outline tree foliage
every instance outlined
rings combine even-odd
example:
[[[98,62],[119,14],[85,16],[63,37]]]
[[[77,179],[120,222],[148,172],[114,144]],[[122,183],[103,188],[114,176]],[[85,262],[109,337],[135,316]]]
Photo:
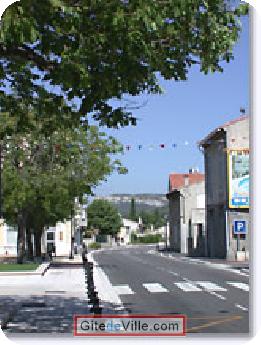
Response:
[[[121,218],[115,206],[106,200],[100,199],[96,199],[87,207],[88,223],[88,229],[99,230],[99,234],[104,235],[115,235],[119,231],[122,224]]]
[[[129,219],[134,220],[132,221],[137,221],[136,205],[135,199],[133,198],[131,198],[131,202],[129,214]]]
[[[83,204],[86,197],[91,194],[94,187],[96,186],[115,170],[121,173],[125,173],[125,169],[121,165],[119,161],[112,158],[112,155],[121,152],[121,147],[115,139],[99,132],[96,126],[90,126],[88,131],[84,128],[62,130],[54,132],[47,138],[39,132],[32,132],[26,135],[15,134],[5,139],[5,153],[3,169],[3,183],[4,217],[9,224],[18,224],[18,241],[21,245],[21,251],[20,256],[24,256],[25,229],[31,229],[37,234],[42,232],[45,227],[57,224],[55,223],[70,218],[74,209],[75,197]]]
[[[102,125],[113,127],[123,126],[136,123],[136,117],[122,101],[119,106],[112,106],[111,99],[122,100],[126,95],[135,96],[145,93],[161,93],[158,78],[159,74],[167,79],[185,80],[192,65],[197,64],[204,73],[222,71],[221,61],[229,62],[233,57],[232,49],[240,33],[240,16],[247,13],[247,5],[239,5],[233,8],[233,0],[149,0],[137,1],[111,0],[107,1],[97,0],[22,0],[10,6],[6,11],[1,21],[0,42],[0,84],[2,91],[0,98],[1,112],[7,112],[11,119],[15,118],[17,129],[22,130],[30,128],[34,122],[29,114],[35,114],[43,120],[43,130],[49,132],[58,127],[78,126],[80,117],[92,116]]]
[[[156,229],[157,229],[165,225],[166,225],[166,215],[162,212],[160,212],[158,208],[156,208],[152,211],[142,211],[139,213],[139,217],[141,218],[143,226],[147,229],[148,229],[152,226]]]

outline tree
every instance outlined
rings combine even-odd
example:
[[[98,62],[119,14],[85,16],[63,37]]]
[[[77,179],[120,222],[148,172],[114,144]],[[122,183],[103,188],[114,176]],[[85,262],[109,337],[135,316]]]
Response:
[[[93,230],[97,229],[101,235],[116,235],[120,229],[122,225],[122,221],[120,216],[116,208],[109,201],[101,199],[96,199],[87,207],[88,224],[88,228]]]
[[[15,119],[17,131],[29,130],[34,122],[30,114],[45,120],[42,130],[49,132],[61,126],[66,127],[78,126],[80,118],[90,115],[102,125],[114,127],[136,124],[136,118],[131,109],[123,100],[128,96],[135,96],[145,93],[161,93],[158,76],[177,81],[186,79],[191,66],[197,64],[203,73],[222,71],[221,61],[229,62],[233,57],[232,50],[241,30],[240,17],[247,13],[247,4],[241,4],[233,8],[233,0],[150,0],[136,1],[114,0],[105,1],[98,0],[22,0],[9,6],[1,20],[0,43],[0,112],[7,112],[10,119]],[[111,105],[112,98],[121,102],[116,105]]]
[[[135,199],[133,198],[131,198],[131,203],[130,207],[129,218],[134,221],[136,221],[137,220],[136,207]]]
[[[119,161],[112,159],[112,155],[121,152],[121,148],[115,139],[99,132],[96,126],[90,126],[87,132],[84,128],[61,130],[54,132],[47,138],[39,132],[35,132],[25,135],[17,134],[5,139],[6,143],[6,151],[3,170],[4,202],[4,216],[8,223],[18,224],[18,261],[22,262],[25,256],[25,239],[27,230],[27,239],[32,230],[38,239],[36,245],[37,252],[39,253],[39,241],[44,227],[54,225],[58,221],[70,218],[76,196],[83,203],[86,196],[91,194],[93,189],[97,185],[116,169],[120,174],[125,172]]]
[[[166,221],[164,213],[162,211],[160,212],[158,208],[156,208],[152,211],[146,211],[144,210],[139,213],[140,218],[141,217],[143,225],[146,227],[144,228],[149,228],[152,224],[154,228],[157,229],[165,225],[166,223]]]

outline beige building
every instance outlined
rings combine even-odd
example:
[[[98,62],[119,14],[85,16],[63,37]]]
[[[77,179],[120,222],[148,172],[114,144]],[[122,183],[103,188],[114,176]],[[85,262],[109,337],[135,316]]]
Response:
[[[188,174],[180,174],[174,173],[169,176],[169,191],[167,195],[169,202],[169,245],[172,250],[185,254],[203,256],[205,253],[205,190],[204,175],[195,170],[191,169]]]
[[[210,257],[244,260],[248,259],[249,253],[249,206],[250,202],[249,195],[249,118],[246,116],[242,116],[217,128],[207,135],[199,144],[201,149],[204,154],[205,164],[206,194],[206,199],[207,253]]]

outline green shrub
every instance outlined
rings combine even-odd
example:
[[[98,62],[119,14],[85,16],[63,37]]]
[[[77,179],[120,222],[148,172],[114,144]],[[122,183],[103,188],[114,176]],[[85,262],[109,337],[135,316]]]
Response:
[[[96,242],[91,242],[93,243],[88,244],[88,248],[91,249],[96,249],[94,250],[99,249],[101,248],[101,244]]]
[[[142,243],[146,244],[151,243],[157,243],[161,241],[162,241],[162,236],[159,234],[151,234],[140,237],[139,238],[136,234],[132,234],[131,238],[131,242],[134,243]]]

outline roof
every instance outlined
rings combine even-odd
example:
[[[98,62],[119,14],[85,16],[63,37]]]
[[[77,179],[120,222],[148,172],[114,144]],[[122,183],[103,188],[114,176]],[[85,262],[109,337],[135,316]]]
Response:
[[[202,146],[205,144],[219,132],[223,130],[224,131],[226,131],[227,127],[228,127],[235,124],[248,118],[248,117],[249,116],[245,115],[229,121],[218,127],[209,133],[205,138],[198,142],[198,146]]]
[[[179,190],[185,186],[186,182],[186,177],[188,180],[188,185],[195,184],[193,183],[198,183],[204,181],[205,177],[205,175],[201,173],[195,172],[191,173],[187,173],[183,174],[177,173],[173,173],[169,175],[169,190],[171,191],[175,190]]]

